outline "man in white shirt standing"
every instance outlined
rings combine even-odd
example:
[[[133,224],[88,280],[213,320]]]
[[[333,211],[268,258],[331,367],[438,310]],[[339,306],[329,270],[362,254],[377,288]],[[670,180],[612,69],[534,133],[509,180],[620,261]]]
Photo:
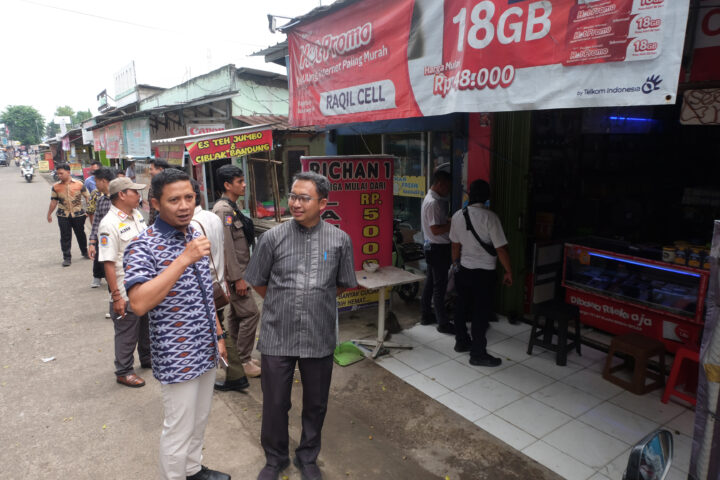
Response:
[[[112,205],[101,221],[98,230],[99,247],[98,252],[98,261],[104,264],[105,276],[111,295],[111,315],[114,323],[115,337],[115,371],[117,383],[133,388],[145,386],[145,381],[134,372],[134,352],[137,345],[141,367],[147,369],[151,368],[151,360],[148,315],[138,316],[131,310],[124,284],[123,254],[128,243],[146,228],[144,217],[137,208],[140,200],[140,192],[146,185],[133,183],[128,177],[113,179],[109,184],[109,194]]]
[[[512,274],[507,241],[497,214],[484,207],[489,198],[490,190],[488,183],[483,180],[476,180],[470,185],[469,206],[453,214],[449,236],[452,243],[452,259],[458,296],[456,306],[457,310],[455,323],[456,335],[455,352],[470,352],[470,365],[495,367],[502,363],[501,359],[487,354],[487,347],[486,332],[492,315],[493,291],[496,277],[495,270],[498,257],[504,269],[503,285],[512,286]],[[471,337],[467,331],[466,322],[471,322]]]
[[[451,262],[451,249],[449,236],[450,222],[448,218],[449,208],[448,197],[452,187],[452,180],[449,172],[440,168],[435,171],[432,184],[422,203],[421,212],[421,222],[422,230],[425,240],[425,254],[427,266],[426,279],[422,296],[422,313],[421,324],[428,325],[437,321],[438,325],[437,330],[442,333],[451,334],[455,332],[453,324],[449,321],[445,306],[445,297],[448,274]]]

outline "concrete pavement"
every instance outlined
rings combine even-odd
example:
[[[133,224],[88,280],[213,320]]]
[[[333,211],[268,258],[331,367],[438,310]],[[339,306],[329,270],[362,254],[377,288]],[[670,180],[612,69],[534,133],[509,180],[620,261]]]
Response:
[[[73,246],[73,265],[62,269],[58,225],[45,220],[51,189],[43,174],[27,185],[16,167],[0,168],[0,225],[4,225],[0,275],[0,447],[1,478],[14,479],[157,479],[156,461],[162,414],[159,383],[136,363],[137,372],[147,380],[147,386],[135,390],[116,384],[113,374],[113,330],[111,321],[104,318],[108,297],[106,288],[90,289],[91,262],[81,258],[76,242]],[[326,479],[469,479],[554,479],[559,477],[392,375],[367,359],[350,367],[335,369],[320,464]],[[262,396],[258,379],[252,379],[248,393],[216,393],[206,436],[204,464],[231,474],[235,480],[253,480],[265,461],[259,443]],[[342,338],[372,336],[374,311],[341,316]],[[298,382],[293,393],[293,408],[290,414],[291,450],[296,446],[300,435],[301,388]],[[299,479],[298,471],[292,466],[283,473],[291,480]],[[401,316],[401,323],[412,323],[415,319]]]

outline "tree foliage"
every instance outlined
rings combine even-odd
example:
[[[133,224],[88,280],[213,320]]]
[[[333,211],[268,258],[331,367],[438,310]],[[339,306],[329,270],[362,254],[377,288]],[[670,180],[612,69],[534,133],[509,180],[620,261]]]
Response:
[[[31,145],[40,143],[44,122],[42,115],[36,109],[31,106],[19,105],[21,106],[8,106],[0,116],[0,122],[5,123],[10,132],[12,140],[20,141],[24,145]]]

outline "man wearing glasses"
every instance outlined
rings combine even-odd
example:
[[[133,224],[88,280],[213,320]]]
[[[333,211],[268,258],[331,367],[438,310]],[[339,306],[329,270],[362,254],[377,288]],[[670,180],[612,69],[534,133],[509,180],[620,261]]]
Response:
[[[336,311],[336,296],[345,290],[356,286],[351,239],[346,233],[321,219],[321,211],[327,206],[330,183],[326,177],[312,172],[304,172],[295,176],[287,202],[293,218],[261,235],[244,277],[264,299],[260,336],[257,348],[261,353],[263,404],[261,441],[266,457],[266,463],[257,480],[275,480],[288,465],[288,415],[291,405],[291,391],[295,366],[299,366],[303,390],[302,433],[294,460],[303,480],[320,480],[322,476],[316,462],[321,446],[321,433],[326,411],[333,365],[332,355],[336,345],[335,323]]]

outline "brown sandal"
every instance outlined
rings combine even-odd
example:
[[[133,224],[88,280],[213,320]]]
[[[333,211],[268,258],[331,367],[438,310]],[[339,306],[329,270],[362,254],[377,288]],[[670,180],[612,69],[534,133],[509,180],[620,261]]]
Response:
[[[140,377],[135,374],[129,374],[125,376],[117,376],[116,379],[117,383],[133,388],[137,388],[141,387],[145,385],[145,381]]]

